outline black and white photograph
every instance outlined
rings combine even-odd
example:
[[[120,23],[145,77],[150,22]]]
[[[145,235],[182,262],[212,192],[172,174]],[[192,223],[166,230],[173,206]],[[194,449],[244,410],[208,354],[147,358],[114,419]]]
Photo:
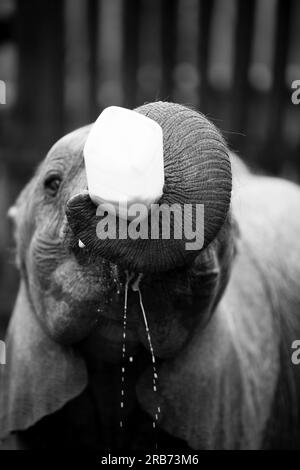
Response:
[[[94,454],[98,465],[121,465],[129,468],[147,465],[203,466],[201,450],[300,450],[300,0],[0,0],[0,451],[0,462],[14,450],[50,451],[52,456],[63,451],[76,461],[76,451]]]

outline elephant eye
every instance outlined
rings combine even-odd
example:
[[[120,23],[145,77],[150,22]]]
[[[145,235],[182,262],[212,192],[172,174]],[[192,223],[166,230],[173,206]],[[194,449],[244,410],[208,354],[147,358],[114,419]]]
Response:
[[[58,175],[51,175],[47,177],[44,182],[44,187],[48,195],[52,196],[52,197],[56,196],[57,193],[59,189],[61,182],[61,177]]]

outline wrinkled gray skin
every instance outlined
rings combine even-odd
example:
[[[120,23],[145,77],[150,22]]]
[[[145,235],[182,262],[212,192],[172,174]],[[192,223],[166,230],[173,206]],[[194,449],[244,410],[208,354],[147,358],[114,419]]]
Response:
[[[155,352],[160,361],[159,371],[160,381],[158,393],[162,411],[160,427],[162,434],[161,442],[173,442],[174,448],[230,448],[295,447],[300,439],[298,432],[299,370],[291,364],[291,341],[300,338],[300,190],[296,185],[280,180],[252,175],[236,157],[232,157],[233,189],[231,216],[217,238],[197,259],[193,265],[170,273],[146,276],[141,285]],[[65,209],[68,199],[86,187],[82,150],[89,128],[85,127],[63,138],[55,145],[17,201],[15,214],[18,267],[25,282],[29,302],[44,330],[55,342],[76,347],[85,359],[89,373],[89,387],[94,405],[91,414],[100,424],[103,447],[122,445],[128,449],[138,447],[136,435],[129,433],[131,442],[116,438],[119,419],[119,390],[125,274],[123,268],[103,260],[92,262],[85,251],[78,249],[66,222]],[[155,397],[146,383],[151,381],[150,357],[146,352],[149,348],[136,292],[129,291],[127,351],[134,359],[127,386],[128,398],[127,420],[135,419],[139,435],[147,428],[147,414],[153,415]],[[87,430],[79,428],[76,419],[86,421],[91,409],[90,399],[86,396],[69,404],[71,411],[58,418],[48,417],[38,432],[46,432],[48,418],[50,432],[59,435],[59,426],[72,415],[69,427],[76,426],[76,443],[83,446],[87,443],[77,435],[89,435]],[[20,434],[18,445],[39,446],[41,441],[29,430]],[[63,180],[55,196],[45,184],[50,175],[57,175]],[[142,420],[136,409],[140,409],[146,423],[142,430],[138,427]],[[151,439],[151,429],[144,434]],[[90,435],[90,442],[98,441]]]

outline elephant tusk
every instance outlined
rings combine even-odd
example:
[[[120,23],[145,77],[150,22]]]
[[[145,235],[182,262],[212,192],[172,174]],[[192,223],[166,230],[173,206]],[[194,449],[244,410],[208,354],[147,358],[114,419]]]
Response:
[[[85,248],[85,246],[83,242],[79,239],[78,244],[79,248],[82,248],[80,249]]]

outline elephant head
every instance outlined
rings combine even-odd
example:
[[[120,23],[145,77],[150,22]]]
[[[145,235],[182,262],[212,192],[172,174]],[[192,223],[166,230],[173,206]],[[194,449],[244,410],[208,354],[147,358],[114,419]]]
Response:
[[[159,204],[177,204],[180,208],[187,204],[204,204],[204,245],[197,251],[185,251],[185,240],[172,238],[168,240],[99,240],[96,235],[97,216],[95,207],[88,195],[83,155],[83,148],[90,130],[90,125],[68,135],[55,144],[19,197],[14,210],[17,262],[21,275],[21,288],[8,335],[8,351],[11,366],[5,371],[1,410],[4,430],[25,429],[45,415],[55,411],[83,390],[87,381],[85,363],[75,346],[97,336],[97,358],[113,363],[121,362],[122,324],[126,272],[131,271],[133,283],[139,273],[143,274],[141,290],[149,324],[155,356],[162,360],[175,357],[192,339],[197,331],[204,329],[227,284],[234,254],[235,229],[230,210],[232,180],[230,159],[226,144],[219,131],[202,115],[188,108],[170,103],[158,102],[145,105],[135,110],[157,122],[163,130],[165,184]],[[128,298],[128,317],[127,352],[134,356],[143,348],[149,348],[137,293],[129,289]],[[79,239],[85,244],[84,249],[78,246]]]
[[[139,107],[136,111],[154,120],[161,126],[163,133],[164,161],[165,182],[162,196],[158,202],[160,207],[165,204],[169,207],[174,205],[181,209],[186,205],[196,206],[202,204],[205,212],[204,223],[204,242],[201,248],[205,249],[216,237],[223,226],[228,215],[231,193],[231,166],[226,145],[218,130],[202,115],[182,106],[169,103],[158,102]],[[157,241],[151,238],[144,240],[105,240],[102,244],[97,240],[96,227],[95,207],[87,194],[83,192],[70,199],[67,205],[68,220],[74,234],[83,241],[89,252],[96,256],[103,257],[136,272],[158,272],[174,270],[185,265],[191,265],[197,254],[197,250],[187,251],[184,236],[177,241],[172,236],[167,240],[161,239]]]

